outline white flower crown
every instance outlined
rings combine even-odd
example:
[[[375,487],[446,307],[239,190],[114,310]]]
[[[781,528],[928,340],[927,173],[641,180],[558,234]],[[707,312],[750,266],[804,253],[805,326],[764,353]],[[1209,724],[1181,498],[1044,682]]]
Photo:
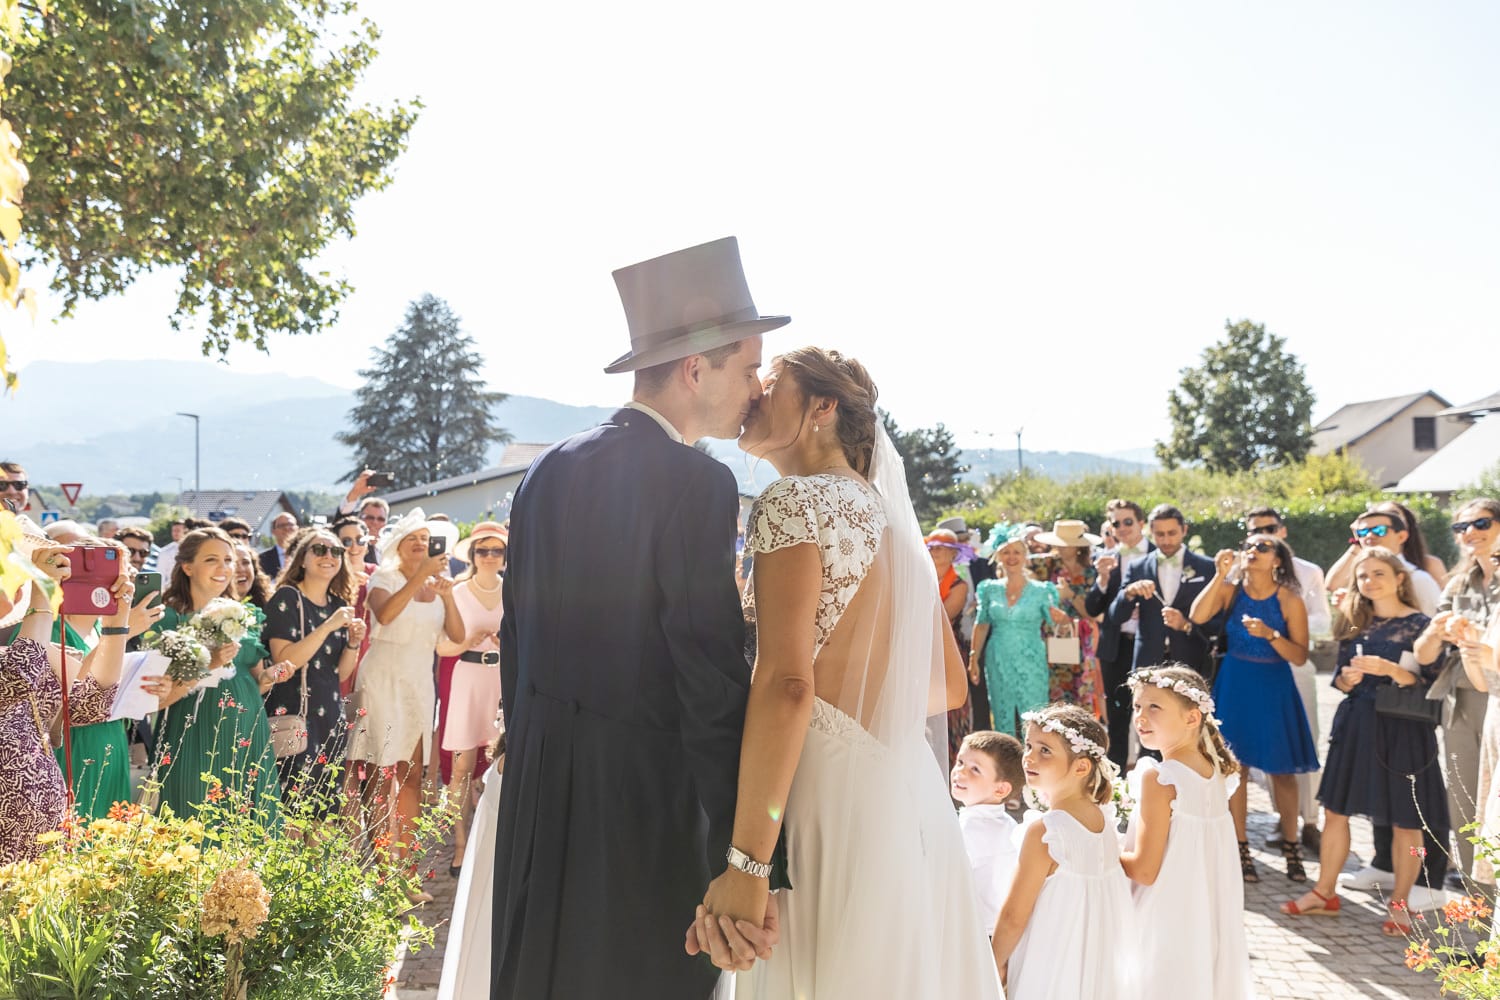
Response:
[[[1161,672],[1147,670],[1136,673],[1129,681],[1134,686],[1150,683],[1161,689],[1170,690],[1190,700],[1200,709],[1205,721],[1217,726],[1222,723],[1215,716],[1215,703],[1210,694],[1180,679],[1174,680]]]
[[[1040,712],[1023,712],[1021,716],[1022,721],[1037,725],[1045,731],[1050,731],[1062,737],[1069,745],[1073,754],[1088,756],[1096,761],[1112,783],[1119,775],[1119,769],[1108,757],[1105,749],[1099,744],[1056,718],[1044,718]]]

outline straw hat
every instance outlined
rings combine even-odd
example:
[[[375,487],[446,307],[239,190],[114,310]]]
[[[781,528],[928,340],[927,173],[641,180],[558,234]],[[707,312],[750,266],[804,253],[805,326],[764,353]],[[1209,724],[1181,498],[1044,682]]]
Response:
[[[399,561],[395,553],[402,540],[417,531],[425,528],[431,536],[447,538],[447,550],[452,553],[458,541],[459,532],[457,526],[448,521],[430,520],[421,507],[416,507],[393,524],[388,524],[379,537],[378,548],[381,565],[395,565]]]
[[[1093,547],[1102,544],[1102,537],[1088,532],[1086,522],[1074,519],[1054,521],[1053,531],[1036,534],[1033,540],[1051,546],[1064,548],[1079,547]]]
[[[486,538],[494,538],[500,540],[504,546],[508,549],[508,532],[503,525],[496,522],[487,521],[476,524],[470,535],[459,542],[453,552],[455,557],[467,563],[471,563],[470,550],[476,541]]]

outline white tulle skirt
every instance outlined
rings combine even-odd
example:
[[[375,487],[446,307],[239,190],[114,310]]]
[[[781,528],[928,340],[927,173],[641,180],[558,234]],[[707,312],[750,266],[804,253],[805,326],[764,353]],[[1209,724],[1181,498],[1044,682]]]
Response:
[[[491,946],[495,836],[500,799],[501,775],[498,769],[502,757],[486,773],[484,788],[469,830],[465,856],[451,918],[437,1000],[490,1000]]]
[[[807,998],[917,997],[939,1000],[996,1000],[1002,995],[986,929],[982,927],[959,824],[931,749],[917,732],[909,745],[891,751],[877,742],[850,717],[819,700],[791,788],[785,824],[792,889],[780,893],[781,941],[771,958],[736,978],[738,1000],[803,1000]]]

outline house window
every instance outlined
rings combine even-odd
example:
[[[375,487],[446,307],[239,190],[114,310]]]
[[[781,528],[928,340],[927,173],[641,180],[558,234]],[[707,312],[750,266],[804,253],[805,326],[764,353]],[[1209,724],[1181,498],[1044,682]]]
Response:
[[[1413,418],[1414,446],[1415,451],[1433,451],[1437,450],[1436,439],[1436,418],[1431,416]]]

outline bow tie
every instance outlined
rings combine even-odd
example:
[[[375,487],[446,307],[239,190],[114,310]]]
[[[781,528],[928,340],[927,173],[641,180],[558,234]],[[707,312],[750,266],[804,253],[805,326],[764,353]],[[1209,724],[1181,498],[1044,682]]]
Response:
[[[1180,550],[1171,557],[1158,555],[1158,566],[1166,565],[1181,568],[1182,564],[1182,554]]]

